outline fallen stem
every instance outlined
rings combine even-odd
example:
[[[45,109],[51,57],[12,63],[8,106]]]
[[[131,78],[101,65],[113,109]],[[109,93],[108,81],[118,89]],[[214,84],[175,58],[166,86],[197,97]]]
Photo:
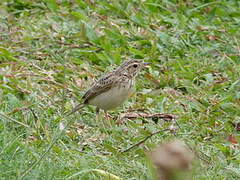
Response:
[[[125,152],[129,151],[135,147],[139,146],[140,145],[146,141],[153,136],[161,132],[167,131],[170,129],[166,128],[168,129],[160,130],[155,132],[150,134],[150,135],[146,137],[142,140],[137,143],[122,151],[120,152]]]

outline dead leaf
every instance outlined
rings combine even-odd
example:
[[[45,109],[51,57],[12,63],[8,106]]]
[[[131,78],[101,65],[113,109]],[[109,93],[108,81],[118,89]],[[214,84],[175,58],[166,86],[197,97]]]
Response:
[[[200,31],[208,31],[209,29],[209,27],[205,26],[199,26],[196,28]]]
[[[28,107],[24,107],[20,108],[14,108],[10,113],[9,111],[8,115],[14,114],[20,111],[24,111],[28,110]]]
[[[155,77],[148,73],[145,73],[145,78],[146,78],[152,82],[158,85],[160,84],[160,80],[156,79]]]
[[[166,29],[166,27],[164,26],[159,26],[154,24],[150,24],[149,27],[153,30],[157,30],[162,31]]]
[[[31,135],[27,137],[26,140],[27,143],[31,143],[37,141],[39,139],[35,136]]]
[[[234,144],[238,144],[237,140],[235,136],[231,134],[232,135],[229,135],[227,139],[230,143]]]
[[[220,39],[216,36],[212,35],[208,35],[207,38],[209,41],[212,41]]]
[[[103,179],[114,180],[123,180],[121,178],[113,174],[103,170],[99,169],[93,169],[92,171],[97,173],[103,177],[106,177]]]

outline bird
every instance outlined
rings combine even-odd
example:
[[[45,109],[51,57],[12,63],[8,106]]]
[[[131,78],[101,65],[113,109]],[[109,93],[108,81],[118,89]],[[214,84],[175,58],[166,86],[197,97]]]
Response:
[[[112,71],[105,74],[100,79],[93,83],[90,87],[85,93],[82,98],[83,102],[79,104],[75,107],[72,110],[68,115],[70,115],[74,113],[87,105],[91,105],[96,106],[96,112],[98,117],[101,108],[106,114],[108,110],[111,110],[121,105],[134,93],[135,89],[135,79],[139,72],[150,64],[152,64],[148,62],[144,62],[140,60],[131,59],[125,61],[118,67]]]

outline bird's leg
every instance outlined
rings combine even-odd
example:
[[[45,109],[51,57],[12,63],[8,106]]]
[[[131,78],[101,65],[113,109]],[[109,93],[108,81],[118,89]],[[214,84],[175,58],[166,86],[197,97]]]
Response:
[[[100,110],[97,106],[96,111],[96,119],[98,122],[100,117],[99,116]]]
[[[106,112],[108,111],[104,111],[105,117],[104,115],[105,118],[108,122],[107,121],[108,125],[109,126],[111,127],[112,125],[111,121],[112,117],[109,113]]]
[[[97,107],[96,110],[96,119],[100,126],[101,128],[102,126],[105,132],[106,130],[106,128],[104,120],[100,115],[100,108]],[[101,122],[101,123],[98,122],[102,121]]]
[[[104,118],[107,120],[109,120],[109,118],[107,113],[108,112],[104,110]]]

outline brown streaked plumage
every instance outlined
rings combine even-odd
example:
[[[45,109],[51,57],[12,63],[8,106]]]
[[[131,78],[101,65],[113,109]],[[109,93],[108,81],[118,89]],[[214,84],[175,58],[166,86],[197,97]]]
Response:
[[[135,78],[139,71],[144,67],[149,64],[138,60],[130,60],[124,62],[117,68],[111,72],[108,73],[102,77],[97,81],[91,85],[91,86],[85,93],[82,98],[83,99],[83,103],[76,106],[69,115],[72,114],[88,104],[93,105],[97,107],[97,113],[101,108],[105,111],[112,109],[122,104],[129,96],[134,90],[134,86]]]

